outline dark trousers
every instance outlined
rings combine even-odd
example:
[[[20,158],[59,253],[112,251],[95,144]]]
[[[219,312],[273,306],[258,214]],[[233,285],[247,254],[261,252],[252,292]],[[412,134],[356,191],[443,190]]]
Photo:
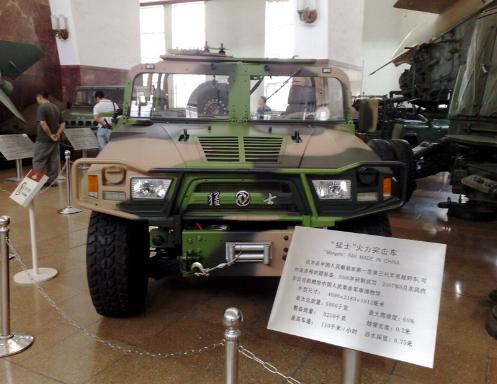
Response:
[[[46,173],[49,178],[48,183],[51,183],[55,181],[60,171],[59,166],[59,155],[60,157],[59,143],[54,142],[52,143],[38,142],[38,141],[34,143],[33,152],[33,170],[44,173],[46,169]]]

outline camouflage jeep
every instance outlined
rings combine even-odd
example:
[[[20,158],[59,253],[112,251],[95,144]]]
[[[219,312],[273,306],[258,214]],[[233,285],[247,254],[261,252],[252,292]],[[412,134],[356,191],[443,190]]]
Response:
[[[406,199],[407,169],[400,151],[397,159],[386,161],[355,135],[351,115],[351,98],[348,77],[339,69],[311,60],[238,59],[220,56],[176,56],[163,56],[162,62],[135,66],[130,72],[124,100],[124,116],[112,133],[111,141],[96,159],[80,159],[73,165],[74,196],[79,206],[93,211],[89,225],[87,247],[87,272],[91,295],[97,311],[105,316],[124,316],[136,313],[144,306],[148,278],[180,273],[184,276],[212,275],[249,276],[280,276],[295,226],[329,228],[388,236],[390,229],[386,212],[401,206]]]

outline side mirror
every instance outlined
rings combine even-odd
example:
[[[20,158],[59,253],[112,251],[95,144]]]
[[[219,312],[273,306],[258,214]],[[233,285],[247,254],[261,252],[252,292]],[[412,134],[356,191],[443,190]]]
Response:
[[[362,99],[357,101],[358,105],[359,118],[358,129],[359,132],[368,133],[372,133],[376,131],[378,122],[378,113],[379,103],[377,99]]]

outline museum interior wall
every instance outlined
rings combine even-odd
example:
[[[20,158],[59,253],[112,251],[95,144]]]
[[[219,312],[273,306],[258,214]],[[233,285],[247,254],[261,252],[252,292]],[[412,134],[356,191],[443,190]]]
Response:
[[[131,1],[109,0],[104,1],[90,0],[73,0],[69,2],[65,0],[50,0],[50,4],[53,14],[64,14],[68,20],[69,39],[65,40],[57,39],[57,46],[60,56],[62,80],[62,92],[64,101],[69,99],[75,88],[79,85],[117,85],[125,83],[128,69],[140,62],[140,40],[139,5],[138,1]]]
[[[34,102],[34,94],[41,89],[45,89],[56,98],[61,98],[61,74],[59,57],[55,43],[55,39],[50,28],[50,9],[48,0],[18,0],[16,1],[0,1],[0,17],[2,21],[0,25],[0,40],[4,40],[36,44],[41,47],[45,53],[44,57],[15,81],[15,86],[11,98],[21,110]],[[11,116],[4,107],[0,105],[0,121]]]
[[[363,57],[367,59],[364,62],[363,92],[368,95],[381,95],[386,94],[390,91],[399,89],[398,81],[400,74],[405,70],[406,66],[395,67],[394,65],[390,65],[378,72],[373,76],[369,76],[369,74],[390,60],[392,55],[398,47],[404,37],[417,25],[428,22],[436,18],[436,14],[423,13],[414,11],[407,11],[392,7],[397,0],[384,0],[382,1],[365,1],[365,13],[363,32]]]

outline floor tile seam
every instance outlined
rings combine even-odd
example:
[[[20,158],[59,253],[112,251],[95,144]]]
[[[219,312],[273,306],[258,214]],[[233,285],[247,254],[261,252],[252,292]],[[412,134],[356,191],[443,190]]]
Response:
[[[18,362],[13,362],[9,360],[11,364],[15,365],[24,369],[30,372],[61,384],[71,384],[67,382],[51,376],[32,367],[24,365],[23,363],[25,360]],[[34,355],[37,356],[38,354]]]

